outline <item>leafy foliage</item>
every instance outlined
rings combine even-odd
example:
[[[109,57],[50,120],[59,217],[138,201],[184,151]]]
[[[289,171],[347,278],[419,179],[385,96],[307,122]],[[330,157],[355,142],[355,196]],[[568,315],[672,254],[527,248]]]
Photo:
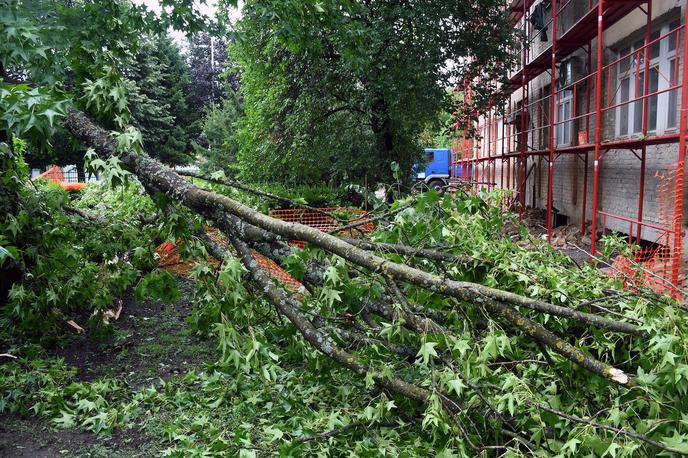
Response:
[[[361,183],[367,174],[370,182],[390,180],[391,162],[398,162],[404,171],[410,171],[421,150],[418,137],[426,124],[435,120],[441,110],[449,111],[450,96],[445,89],[471,75],[476,64],[498,81],[508,66],[512,31],[500,11],[501,4],[490,0],[478,2],[428,1],[409,3],[330,1],[287,1],[258,0],[245,2],[242,18],[237,25],[236,40],[230,47],[241,73],[246,105],[246,118],[238,137],[240,145],[239,159],[244,178],[261,182],[272,179],[316,182],[328,177]],[[486,94],[495,89],[484,86]],[[475,102],[483,99],[476,93]]]
[[[22,157],[24,143],[15,140],[13,148],[0,143],[0,162],[3,171],[1,191],[6,210],[0,217],[0,244],[9,261],[0,263],[0,268],[7,277],[0,307],[0,332],[8,332],[48,341],[60,335],[60,323],[70,318],[73,313],[108,309],[136,280],[142,272],[150,269],[154,262],[152,243],[155,237],[154,228],[145,224],[137,225],[140,210],[154,211],[152,202],[143,195],[141,189],[134,186],[121,187],[115,192],[108,191],[107,185],[124,183],[125,174],[114,159],[96,164],[108,179],[106,184],[89,186],[83,196],[75,201],[57,185],[43,180],[29,183],[27,179],[28,171]],[[94,212],[93,221],[66,211],[72,206]]]
[[[187,164],[192,160],[193,141],[198,135],[195,124],[199,115],[191,109],[189,102],[190,96],[190,71],[177,46],[166,36],[152,36],[143,41],[129,66],[125,68],[127,79],[125,85],[127,89],[127,97],[132,117],[132,124],[141,131],[144,139],[143,147],[160,161],[172,165]]]
[[[185,101],[188,68],[169,39],[157,38],[156,48],[141,37],[164,36],[168,28],[182,26],[190,33],[198,31],[207,19],[194,12],[193,1],[163,2],[166,8],[159,18],[142,5],[136,5],[126,0],[56,2],[47,0],[28,1],[18,0],[1,0],[0,5],[0,113],[0,131],[8,138],[12,135],[20,136],[42,152],[38,156],[29,148],[32,162],[41,163],[56,129],[55,122],[64,114],[67,102],[74,102],[109,127],[123,130],[131,123],[142,126],[151,137],[149,145],[161,145],[160,158],[173,162],[188,161],[191,135],[175,122],[186,126],[191,124]],[[72,155],[72,149],[63,138],[57,138],[61,148],[50,151],[53,161],[63,163],[79,162]],[[140,75],[136,88],[125,77]],[[146,58],[155,60],[156,69],[145,66]],[[148,124],[143,120],[144,113],[153,115]],[[166,106],[158,107],[164,98]]]
[[[207,173],[222,171],[228,176],[235,174],[237,170],[237,155],[238,147],[235,137],[238,121],[243,114],[243,102],[238,93],[229,89],[226,97],[218,104],[211,103],[207,108],[203,121],[201,146],[195,145],[200,161],[200,168]]]
[[[410,286],[403,287],[410,303],[419,304],[444,317],[444,326],[451,334],[409,334],[402,320],[380,322],[382,342],[359,350],[365,364],[405,376],[416,384],[451,393],[463,407],[459,415],[460,422],[476,432],[469,435],[476,442],[485,431],[499,431],[499,419],[484,413],[484,396],[493,403],[492,408],[507,418],[534,444],[541,456],[636,456],[650,452],[651,446],[586,424],[568,421],[542,407],[645,434],[663,444],[688,452],[683,414],[683,394],[688,388],[685,340],[685,316],[678,308],[646,292],[635,294],[621,292],[618,281],[603,274],[593,266],[578,266],[548,245],[528,237],[523,241],[537,244],[537,250],[521,248],[517,231],[515,237],[494,237],[506,226],[499,207],[487,205],[480,197],[442,198],[431,192],[420,197],[418,205],[399,214],[389,229],[376,232],[374,240],[393,243],[401,241],[419,247],[447,246],[454,254],[469,255],[473,262],[445,265],[440,272],[459,281],[471,281],[586,311],[588,301],[605,299],[605,306],[641,323],[648,335],[633,337],[598,330],[546,315],[536,318],[554,331],[620,369],[638,374],[638,388],[621,388],[587,372],[555,354],[545,355],[531,340],[493,322],[485,323],[482,307],[449,300],[429,290]],[[348,264],[332,257],[323,293],[306,301],[306,309],[315,316],[356,316],[361,313],[360,297],[378,298],[385,285],[367,276],[352,276]],[[423,415],[423,426],[431,430],[435,441],[449,440],[455,453],[472,457],[473,450],[451,433],[454,423],[439,405],[430,403]],[[415,364],[409,367],[403,358],[393,359],[385,348],[384,340],[418,349]],[[431,261],[389,254],[391,260],[421,266],[430,272],[440,268]],[[303,271],[305,261],[318,253],[298,253],[290,271],[298,277]],[[440,369],[433,363],[440,357],[451,360]],[[510,447],[506,456],[522,456],[522,452]]]
[[[493,409],[520,430],[531,445],[519,447],[504,436],[505,456],[645,456],[658,451],[649,444],[586,424],[566,420],[546,408],[642,434],[676,450],[688,450],[683,414],[688,382],[685,315],[666,298],[657,298],[646,292],[636,294],[620,291],[618,282],[588,265],[577,267],[566,257],[516,227],[509,238],[493,236],[515,223],[483,199],[499,199],[493,195],[449,197],[430,192],[418,197],[418,204],[399,213],[392,225],[373,234],[376,241],[394,242],[407,238],[415,246],[451,246],[450,253],[472,256],[473,262],[444,264],[443,273],[459,280],[477,281],[541,299],[587,310],[585,302],[605,298],[604,305],[641,324],[647,335],[631,337],[544,315],[538,318],[585,349],[624,370],[637,372],[637,388],[615,386],[553,353],[547,357],[525,336],[516,334],[499,324],[485,321],[482,308],[441,297],[434,292],[410,286],[403,288],[410,300],[446,317],[443,325],[451,334],[411,334],[400,319],[379,321],[381,340],[357,349],[363,362],[450,395],[464,406],[459,416],[474,441],[488,430],[500,438],[499,418],[487,409],[482,398],[488,399]],[[356,378],[311,347],[291,326],[285,326],[268,303],[252,295],[244,280],[245,269],[230,255],[220,267],[201,263],[193,270],[197,286],[192,324],[197,329],[216,337],[221,356],[208,373],[195,371],[137,391],[109,380],[73,383],[71,372],[59,362],[39,361],[3,365],[1,372],[6,388],[0,400],[0,410],[26,412],[31,408],[64,427],[81,427],[105,434],[113,428],[139,423],[158,436],[172,456],[203,454],[339,454],[343,453],[421,456],[475,456],[436,397],[425,407],[378,391],[371,380]],[[361,296],[378,297],[385,286],[370,276],[352,274],[347,263],[332,256],[321,293],[304,300],[303,307],[311,316],[358,316]],[[321,251],[311,248],[296,252],[286,265],[294,276],[301,277],[306,261],[324,257]],[[342,430],[327,441],[302,439],[354,423],[362,426]],[[391,342],[411,348],[416,357],[411,359],[390,353],[386,345]],[[390,259],[440,270],[430,261],[387,254]],[[439,358],[449,358],[451,364],[438,366]],[[525,244],[538,244],[536,251],[520,246]]]
[[[458,281],[469,281],[592,313],[619,316],[642,327],[643,335],[627,335],[544,314],[522,311],[596,358],[635,376],[633,387],[618,386],[545,349],[504,322],[490,318],[481,300],[466,303],[417,286],[403,285],[389,316],[375,315],[368,327],[354,328],[367,300],[390,300],[390,281],[315,247],[293,252],[283,265],[301,280],[312,261],[324,263],[323,282],[303,295],[298,309],[375,371],[358,378],[315,349],[246,279],[246,271],[231,252],[220,263],[198,262],[194,268],[194,309],[188,321],[195,332],[215,338],[221,356],[207,367],[139,390],[109,378],[86,382],[76,380],[74,371],[25,342],[53,343],[60,335],[60,324],[72,316],[106,309],[129,291],[166,300],[178,298],[174,277],[156,268],[153,247],[164,241],[177,244],[184,259],[207,260],[207,249],[196,236],[205,226],[164,194],[148,199],[118,157],[100,158],[88,151],[88,166],[104,175],[104,184],[89,186],[79,199],[47,183],[28,182],[24,153],[50,136],[70,97],[112,127],[119,150],[136,152],[155,144],[173,163],[191,137],[169,128],[190,113],[183,106],[184,69],[169,41],[141,41],[171,24],[193,31],[198,27],[191,0],[161,2],[166,7],[158,24],[145,8],[121,1],[55,3],[5,0],[0,15],[1,108],[0,177],[0,274],[9,280],[0,308],[0,334],[22,358],[0,366],[0,411],[47,416],[56,426],[85,428],[101,435],[126,425],[152,426],[173,456],[281,454],[443,456],[489,456],[492,452],[470,444],[496,443],[504,456],[634,456],[688,452],[685,413],[688,409],[688,342],[686,317],[676,302],[642,290],[631,293],[590,265],[579,266],[536,239],[498,207],[499,194],[441,196],[432,191],[391,205],[397,216],[371,236],[374,241],[445,250],[461,260],[442,263],[385,251],[386,258]],[[257,0],[248,2],[233,45],[245,91],[246,117],[235,137],[242,174],[285,194],[273,181],[332,181],[388,178],[413,164],[421,131],[437,120],[447,101],[446,86],[472,75],[473,64],[486,69],[486,81],[503,74],[511,34],[496,2],[313,2]],[[218,119],[236,115],[232,105],[223,105],[205,125],[210,141],[229,148],[210,160],[218,164],[233,157],[235,144],[224,144],[233,129],[221,130]],[[430,393],[424,404],[380,390],[375,382],[395,376]],[[412,332],[401,313],[409,303],[440,319],[443,331]],[[294,197],[315,204],[340,198],[339,191],[304,187]],[[267,210],[266,203],[223,188],[226,193]],[[461,408],[450,418],[444,404],[449,397]],[[486,85],[474,95],[477,104],[495,88]],[[363,333],[361,341],[345,337],[343,328]],[[308,435],[330,430],[327,441]],[[622,247],[609,238],[610,255]],[[214,99],[214,72],[208,96]]]
[[[363,199],[357,187],[345,188],[322,185],[312,185],[290,186],[279,183],[256,183],[254,187],[263,191],[282,196],[301,203],[316,207],[359,207]],[[224,194],[245,204],[266,213],[273,209],[284,208],[285,204],[279,202],[222,185],[211,183],[204,180],[194,179],[194,184],[217,193]],[[371,201],[375,196],[369,196]]]
[[[67,367],[62,360],[46,360],[38,358],[21,362],[25,364],[9,364],[2,371],[3,388],[0,392],[0,413],[12,413],[31,414],[50,417],[54,426],[64,429],[78,427],[101,434],[110,432],[114,426],[124,424],[135,415],[134,404],[127,405],[123,402],[128,392],[125,387],[113,379],[100,380],[93,383],[85,383],[74,381],[75,371]]]

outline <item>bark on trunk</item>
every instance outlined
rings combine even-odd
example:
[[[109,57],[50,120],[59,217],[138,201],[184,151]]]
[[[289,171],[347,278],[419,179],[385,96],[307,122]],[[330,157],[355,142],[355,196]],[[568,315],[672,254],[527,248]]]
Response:
[[[538,301],[473,283],[450,280],[406,265],[398,264],[354,246],[341,239],[306,226],[274,219],[227,197],[195,187],[170,169],[144,154],[125,152],[118,154],[120,158],[140,180],[158,189],[214,222],[219,229],[242,240],[247,240],[254,226],[276,235],[273,240],[304,240],[359,266],[390,279],[411,284],[470,303],[482,306],[495,318],[499,318],[506,324],[528,335],[578,365],[617,383],[628,384],[633,381],[621,371],[586,354],[534,321],[521,314],[515,306],[531,307]],[[115,142],[108,132],[96,126],[82,113],[71,109],[65,121],[66,127],[77,137],[97,150],[100,155],[109,156],[117,154]]]

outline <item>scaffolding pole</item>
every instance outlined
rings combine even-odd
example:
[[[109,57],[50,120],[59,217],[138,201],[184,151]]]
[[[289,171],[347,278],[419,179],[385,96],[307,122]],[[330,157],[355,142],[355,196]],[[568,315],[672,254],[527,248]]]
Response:
[[[688,4],[684,4],[683,50],[682,73],[680,120],[679,137],[679,149],[676,182],[681,184],[681,188],[676,194],[673,226],[674,236],[674,254],[671,272],[671,280],[673,285],[679,285],[679,271],[682,260],[675,254],[682,253],[683,211],[683,200],[684,190],[682,189],[684,182],[686,145],[688,138],[688,67],[686,64],[688,61]],[[677,38],[677,46],[679,41]]]
[[[644,81],[643,82],[643,111],[642,128],[643,138],[647,137],[648,130],[649,84],[650,78],[649,74],[650,68],[650,51],[652,10],[652,0],[648,0],[646,13],[647,17],[645,35]],[[639,190],[638,213],[637,219],[639,223],[637,226],[637,242],[640,243],[642,232],[643,211],[645,184],[646,154],[646,144],[643,144],[641,150],[641,163],[639,185]],[[629,243],[633,241],[632,230],[629,234]]]
[[[554,131],[556,126],[555,121],[556,117],[555,112],[555,102],[556,86],[555,82],[556,64],[557,24],[557,0],[552,0],[552,44],[550,86],[550,118],[549,141],[549,149],[547,207],[547,239],[551,242],[552,228],[553,186],[553,174],[554,160],[555,138]]]
[[[520,122],[521,126],[519,151],[520,149],[520,166],[521,170],[519,178],[519,184],[518,188],[519,198],[519,221],[522,221],[525,204],[525,189],[526,167],[526,144],[527,140],[526,123],[526,109],[528,102],[528,89],[526,81],[526,73],[525,69],[528,62],[528,47],[526,42],[523,47],[521,89],[522,93]],[[526,7],[527,2],[523,2],[523,13],[524,29],[527,41],[527,36],[528,11]]]
[[[592,260],[596,253],[596,239],[599,183],[599,163],[601,156],[601,88],[602,84],[603,50],[603,24],[604,0],[598,0],[597,35],[597,68],[595,92],[595,153],[593,167],[593,203],[591,229],[591,241],[590,256]]]

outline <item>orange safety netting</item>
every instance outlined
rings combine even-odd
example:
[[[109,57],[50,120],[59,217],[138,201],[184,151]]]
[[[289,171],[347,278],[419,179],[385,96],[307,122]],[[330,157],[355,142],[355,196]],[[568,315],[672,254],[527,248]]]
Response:
[[[363,234],[370,234],[374,229],[374,224],[369,220],[368,213],[362,209],[338,207],[333,207],[329,208],[318,208],[318,211],[300,208],[294,208],[274,210],[270,210],[270,216],[284,221],[299,223],[319,230],[323,232],[329,232],[333,230],[349,224],[368,222],[347,230],[341,231],[340,235],[354,238]],[[301,241],[293,240],[290,243],[301,248],[305,247],[305,242]],[[340,220],[346,220],[346,223],[341,223]]]
[[[295,279],[288,273],[272,260],[253,250],[253,257],[261,268],[268,273],[271,278],[281,284],[286,290],[299,295],[309,295],[308,291],[305,288],[302,283]]]
[[[642,248],[635,252],[633,260],[620,256],[616,258],[612,266],[612,274],[622,279],[625,288],[635,289],[641,286],[647,287],[660,294],[667,294],[678,299],[681,295],[686,271],[682,257],[683,245],[683,234],[680,223],[676,220],[680,217],[677,208],[681,204],[682,196],[678,195],[684,189],[683,185],[684,175],[682,162],[667,170],[655,175],[659,182],[657,188],[658,226],[665,228],[659,235],[651,247]]]
[[[59,166],[53,166],[45,172],[37,176],[36,179],[42,178],[50,180],[56,183],[68,192],[79,191],[85,187],[85,183],[81,182],[74,183],[66,182],[62,170]]]
[[[155,250],[159,257],[159,266],[173,274],[181,276],[189,276],[192,269],[198,262],[195,260],[183,260],[180,253],[179,248],[181,243],[179,240],[175,243],[168,241],[159,245]],[[253,250],[253,256],[261,269],[268,273],[271,278],[281,284],[285,289],[302,297],[309,294],[303,285],[289,274],[272,260]],[[228,245],[227,239],[223,237],[220,231],[214,228],[208,227],[205,231],[213,241],[224,247]],[[210,255],[208,261],[213,267],[217,267],[221,263]]]

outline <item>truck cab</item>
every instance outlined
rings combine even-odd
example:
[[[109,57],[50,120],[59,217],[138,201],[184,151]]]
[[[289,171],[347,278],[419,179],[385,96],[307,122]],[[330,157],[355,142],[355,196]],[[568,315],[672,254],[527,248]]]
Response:
[[[443,149],[425,148],[424,163],[414,166],[415,179],[418,184],[424,184],[424,187],[437,190],[438,192],[442,191],[444,187],[448,185],[450,176],[450,149]]]

